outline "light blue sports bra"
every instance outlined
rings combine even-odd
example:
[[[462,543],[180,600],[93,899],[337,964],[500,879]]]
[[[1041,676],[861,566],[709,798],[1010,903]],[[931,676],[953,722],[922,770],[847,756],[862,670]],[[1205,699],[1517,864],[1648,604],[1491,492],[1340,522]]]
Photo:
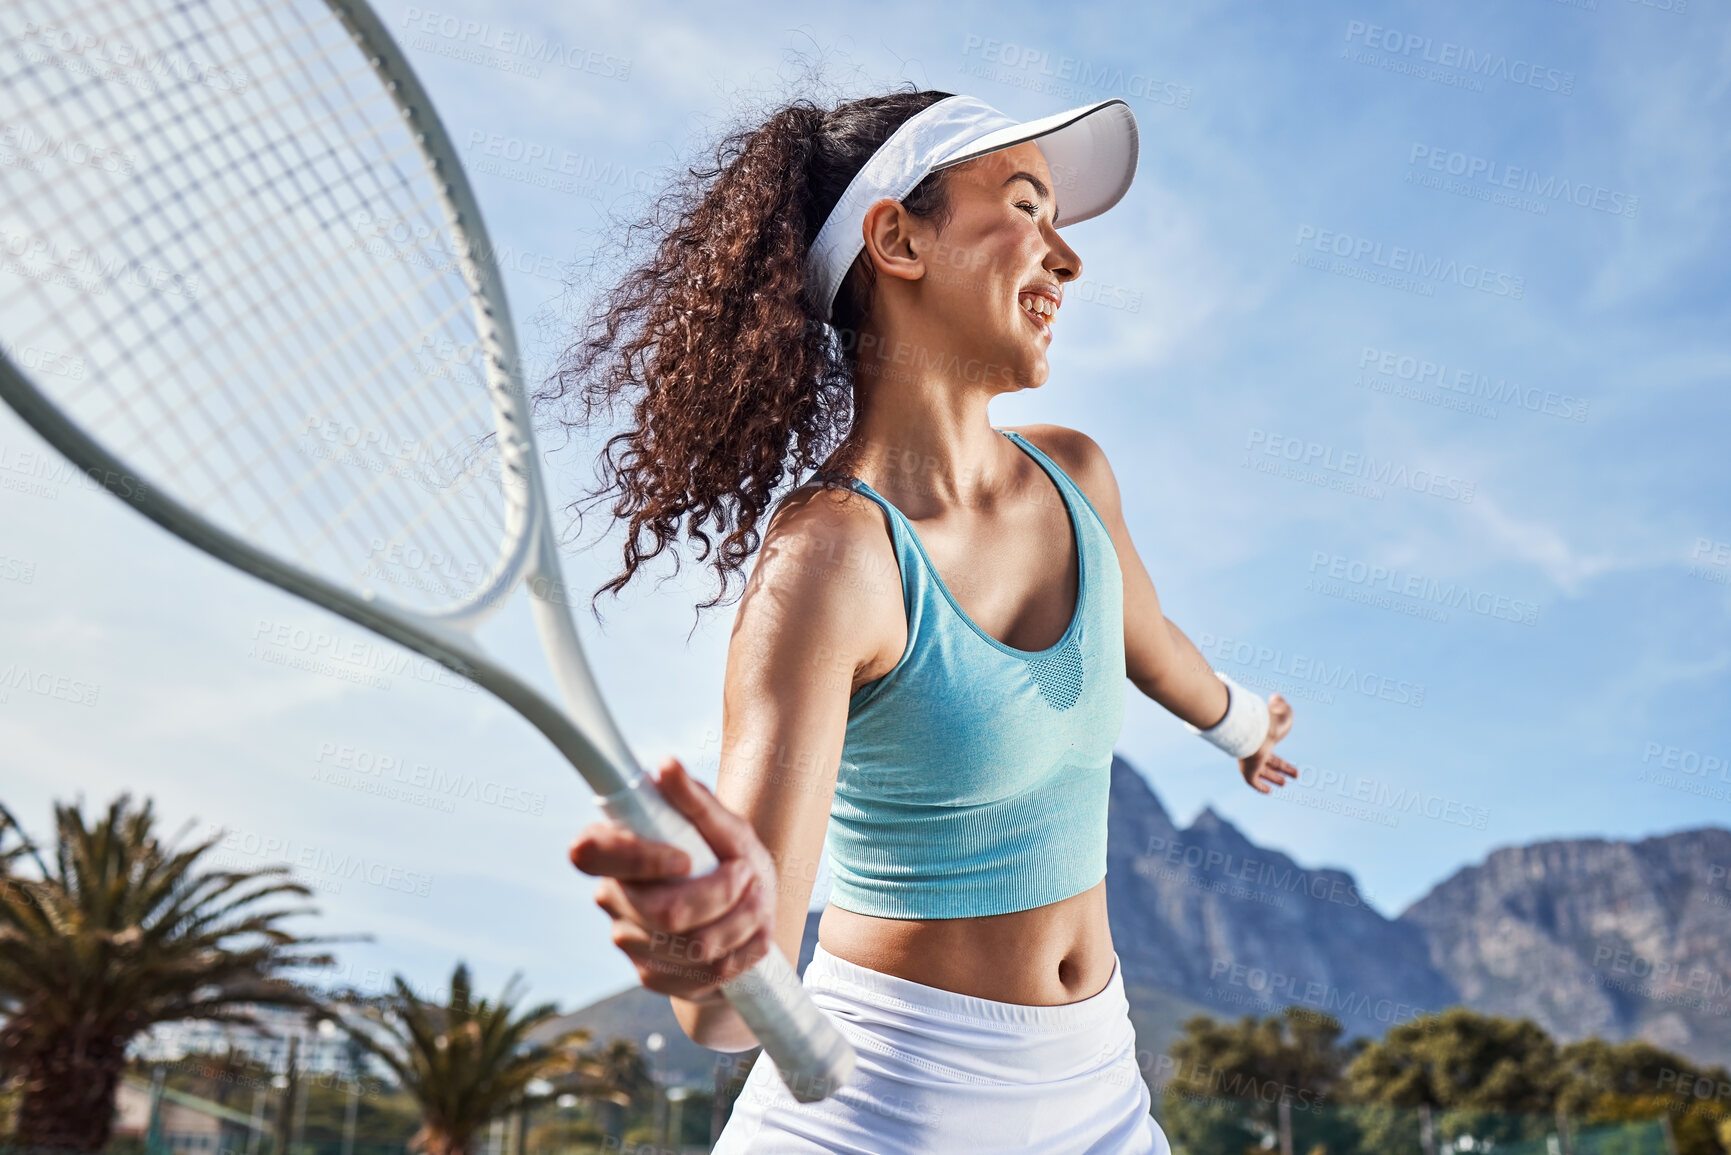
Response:
[[[1047,472],[1065,501],[1079,555],[1079,591],[1073,619],[1058,643],[1038,653],[1014,649],[991,637],[966,615],[939,577],[911,525],[897,508],[857,478],[851,484],[886,510],[902,582],[909,640],[895,668],[853,693],[825,843],[833,882],[830,902],[858,913],[901,919],[936,919],[999,914],[1046,905],[1089,889],[1105,877],[1109,767],[1125,711],[1126,687],[1121,575],[1114,546],[1097,511],[1063,471],[1027,439],[1000,429]]]

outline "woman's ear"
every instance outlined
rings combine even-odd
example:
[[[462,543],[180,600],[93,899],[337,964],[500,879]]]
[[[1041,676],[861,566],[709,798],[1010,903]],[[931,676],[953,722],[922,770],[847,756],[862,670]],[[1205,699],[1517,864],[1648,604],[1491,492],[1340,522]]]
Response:
[[[862,226],[865,252],[878,274],[910,281],[918,280],[925,275],[925,240],[919,233],[916,220],[901,202],[883,197],[867,209]]]

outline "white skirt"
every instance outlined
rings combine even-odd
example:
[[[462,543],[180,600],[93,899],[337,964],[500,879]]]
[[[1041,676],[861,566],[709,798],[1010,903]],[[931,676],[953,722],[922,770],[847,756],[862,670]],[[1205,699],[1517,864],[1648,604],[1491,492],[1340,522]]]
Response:
[[[759,1054],[712,1155],[810,1155],[817,1152],[874,1155],[1037,1153],[1050,1155],[1171,1155],[1167,1139],[1150,1113],[1151,1095],[1138,1067],[1119,960],[1105,989],[1074,1004],[1040,1006],[995,1002],[927,986],[845,962],[819,946],[802,979],[818,1007],[831,1017],[858,1052],[858,1065],[848,1082],[825,1100],[802,1105],[786,1090],[767,1054]]]

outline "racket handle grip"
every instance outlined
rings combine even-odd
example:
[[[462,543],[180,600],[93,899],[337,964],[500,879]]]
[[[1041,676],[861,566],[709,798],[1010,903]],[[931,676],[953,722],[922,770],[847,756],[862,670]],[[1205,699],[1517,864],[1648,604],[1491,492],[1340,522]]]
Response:
[[[721,991],[770,1056],[790,1093],[801,1103],[824,1099],[847,1080],[857,1062],[854,1048],[814,1002],[779,946],[772,941],[767,955],[746,972],[722,985]],[[646,773],[625,789],[596,800],[607,817],[646,838],[671,844],[686,852],[691,861],[690,878],[713,872],[719,862],[699,830],[661,795]]]

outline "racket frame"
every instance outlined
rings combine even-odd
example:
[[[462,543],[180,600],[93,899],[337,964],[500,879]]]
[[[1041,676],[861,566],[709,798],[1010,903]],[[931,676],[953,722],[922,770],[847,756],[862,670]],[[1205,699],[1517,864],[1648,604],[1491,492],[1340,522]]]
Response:
[[[269,553],[207,520],[155,486],[82,430],[0,352],[0,398],[87,476],[160,526],[210,555],[429,658],[494,694],[538,729],[586,780],[604,814],[646,836],[678,845],[692,857],[691,877],[713,870],[717,860],[697,829],[662,797],[636,761],[604,702],[583,652],[569,608],[533,433],[532,413],[517,371],[521,365],[512,320],[484,221],[452,142],[420,81],[377,14],[359,0],[322,0],[349,33],[406,120],[440,188],[459,268],[472,293],[498,439],[505,506],[505,538],[498,562],[480,592],[464,604],[436,613],[417,612],[365,591],[357,592]],[[769,1051],[779,1051],[779,1072],[794,1097],[805,1103],[826,1097],[844,1082],[856,1063],[852,1046],[816,1008],[779,946],[772,944],[769,955],[722,990]],[[520,580],[529,590],[531,610],[565,708],[485,653],[471,632],[504,604]]]

